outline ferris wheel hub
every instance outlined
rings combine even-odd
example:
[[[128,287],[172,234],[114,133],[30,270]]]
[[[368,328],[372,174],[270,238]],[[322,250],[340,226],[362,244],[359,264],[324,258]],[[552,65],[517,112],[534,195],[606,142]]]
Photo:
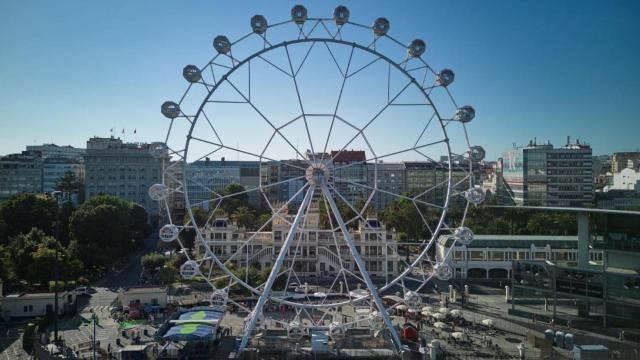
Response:
[[[305,177],[308,183],[311,184],[321,185],[326,183],[329,176],[329,170],[325,164],[312,164],[306,169],[305,173]]]

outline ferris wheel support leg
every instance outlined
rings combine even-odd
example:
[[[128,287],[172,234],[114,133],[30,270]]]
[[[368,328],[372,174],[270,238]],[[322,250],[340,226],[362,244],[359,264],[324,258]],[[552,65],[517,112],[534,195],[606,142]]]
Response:
[[[248,325],[245,329],[238,351],[238,356],[242,353],[246,347],[251,336],[252,332],[255,327],[257,320],[262,311],[263,306],[269,298],[271,289],[278,275],[289,248],[294,239],[298,229],[299,224],[313,196],[315,189],[315,185],[311,184],[305,195],[292,224],[292,226],[281,248],[276,261],[273,266],[270,274],[265,284],[263,292],[259,298]]]
[[[325,198],[328,203],[341,230],[344,235],[345,240],[366,284],[370,291],[373,299],[391,335],[396,348],[395,350],[399,352],[403,351],[403,345],[397,332],[385,308],[381,298],[366,269],[366,267],[359,253],[356,249],[352,238],[335,203],[335,202],[326,184],[321,184],[321,188]]]

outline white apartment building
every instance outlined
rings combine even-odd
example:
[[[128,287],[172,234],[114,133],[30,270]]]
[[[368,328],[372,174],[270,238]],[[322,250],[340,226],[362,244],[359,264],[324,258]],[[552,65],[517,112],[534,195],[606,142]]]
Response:
[[[301,223],[297,238],[291,246],[285,259],[285,268],[293,262],[293,269],[299,277],[312,277],[335,276],[342,267],[355,274],[359,274],[359,270],[349,250],[342,233],[320,228],[320,214],[316,202],[312,202],[308,213]],[[249,232],[234,225],[226,218],[218,218],[201,231],[213,253],[223,261],[230,259],[237,267],[253,265],[259,268],[267,268],[273,265],[286,237],[294,215],[284,215],[285,220],[280,217],[273,220],[272,231]],[[370,276],[383,278],[398,275],[400,258],[398,254],[395,233],[375,218],[367,218],[367,224],[361,221],[356,229],[349,230],[355,245],[367,267]],[[196,256],[200,258],[205,254],[205,247],[201,245],[196,248]],[[243,246],[252,236],[254,238],[247,245]],[[342,260],[343,266],[339,266]]]

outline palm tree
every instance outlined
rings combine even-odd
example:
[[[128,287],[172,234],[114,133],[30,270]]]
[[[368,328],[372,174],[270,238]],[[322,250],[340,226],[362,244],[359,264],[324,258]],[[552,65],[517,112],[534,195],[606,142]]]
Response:
[[[251,229],[255,223],[256,218],[253,212],[247,207],[241,206],[236,209],[231,215],[231,220],[239,227],[247,229]]]

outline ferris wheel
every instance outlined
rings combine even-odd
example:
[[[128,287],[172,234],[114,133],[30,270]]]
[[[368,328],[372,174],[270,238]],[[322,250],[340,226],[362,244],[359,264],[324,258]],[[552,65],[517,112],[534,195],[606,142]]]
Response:
[[[450,93],[455,73],[449,69],[436,70],[426,61],[427,43],[419,38],[404,44],[390,35],[390,22],[381,16],[371,26],[352,22],[348,8],[339,5],[330,17],[310,17],[303,5],[295,5],[288,20],[271,24],[261,14],[250,18],[250,32],[232,42],[225,34],[213,37],[214,57],[201,66],[185,65],[182,74],[189,86],[179,100],[162,103],[161,111],[169,122],[166,140],[151,150],[154,156],[165,159],[164,181],[149,188],[151,198],[160,202],[166,223],[160,230],[160,240],[184,246],[180,232],[195,231],[195,251],[180,268],[182,278],[201,278],[212,287],[211,304],[224,307],[230,301],[248,312],[240,352],[246,348],[258,324],[282,323],[292,340],[299,340],[309,328],[326,328],[334,341],[342,338],[349,327],[365,325],[386,335],[397,351],[403,347],[382,298],[386,294],[399,294],[405,307],[420,308],[423,291],[433,277],[447,281],[454,275],[449,260],[451,249],[438,254],[434,245],[445,236],[465,245],[473,240],[473,232],[464,225],[467,209],[484,201],[485,194],[476,184],[473,168],[486,156],[483,147],[471,144],[466,129],[475,116],[474,107],[458,105]],[[396,216],[414,220],[420,228],[403,253],[401,236],[379,219],[387,206],[401,206],[404,212]],[[251,228],[232,224],[231,213],[251,202],[249,212],[264,211]],[[370,307],[365,319],[346,320],[336,314],[342,306]],[[253,307],[236,303],[231,293],[240,287],[258,299]],[[267,279],[251,282],[248,269],[255,263],[270,270]],[[272,317],[266,308],[283,304],[292,310],[290,318]],[[171,202],[177,198],[184,203],[187,222],[173,217]],[[208,217],[204,223],[194,215],[195,208],[205,209]],[[392,167],[400,162],[406,163],[405,178]],[[224,192],[229,178],[243,186]],[[454,205],[461,209],[454,220],[449,210]],[[408,167],[416,168],[410,179]]]

